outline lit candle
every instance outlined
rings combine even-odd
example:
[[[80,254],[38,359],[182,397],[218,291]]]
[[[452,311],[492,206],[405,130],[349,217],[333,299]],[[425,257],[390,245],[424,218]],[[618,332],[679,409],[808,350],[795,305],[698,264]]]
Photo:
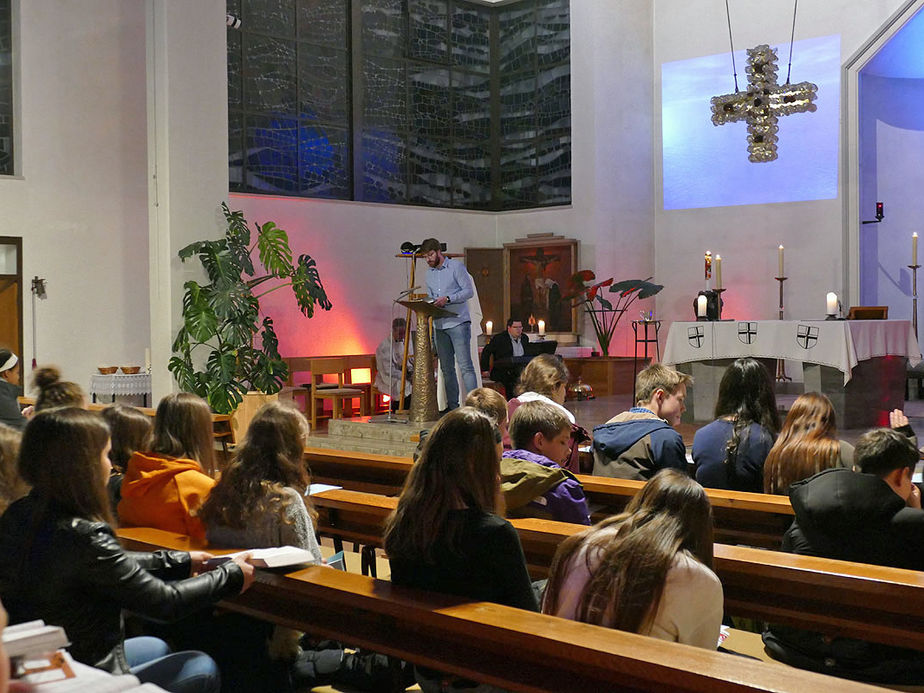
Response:
[[[779,244],[778,251],[778,277],[784,277],[784,246]]]
[[[489,320],[485,322],[485,332],[487,336],[491,336],[493,333],[493,321]]]
[[[835,315],[837,312],[838,298],[835,292],[828,292],[826,295],[826,315]]]
[[[704,279],[709,280],[712,276],[712,256],[711,251],[707,250],[704,257],[705,269],[705,274]]]
[[[151,355],[150,348],[145,348],[145,362],[144,360],[145,368],[145,372],[150,372],[151,368]]]
[[[545,328],[546,324],[545,321],[540,319],[538,322],[538,332],[540,336],[544,336],[545,334]]]
[[[912,235],[912,265],[918,265],[918,235],[916,231]]]
[[[707,297],[704,295],[699,295],[697,299],[697,317],[706,317],[707,313]]]
[[[715,262],[715,287],[717,290],[722,288],[722,259],[720,255],[716,255]]]

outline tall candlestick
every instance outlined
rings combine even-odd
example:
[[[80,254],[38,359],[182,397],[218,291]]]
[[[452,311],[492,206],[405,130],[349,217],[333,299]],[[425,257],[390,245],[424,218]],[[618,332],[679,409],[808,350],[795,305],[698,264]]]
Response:
[[[720,255],[716,255],[715,262],[715,289],[722,289],[722,259]]]
[[[779,244],[778,251],[778,276],[781,277],[785,276],[784,273],[784,246]]]
[[[545,332],[546,324],[544,320],[540,319],[538,322],[538,332],[540,336],[544,336]]]
[[[493,323],[491,320],[487,320],[485,324],[485,332],[487,336],[491,336],[493,333]]]
[[[707,297],[703,295],[699,295],[697,299],[697,317],[706,317],[707,313]]]
[[[912,264],[917,266],[918,262],[918,235],[916,231],[912,235]]]

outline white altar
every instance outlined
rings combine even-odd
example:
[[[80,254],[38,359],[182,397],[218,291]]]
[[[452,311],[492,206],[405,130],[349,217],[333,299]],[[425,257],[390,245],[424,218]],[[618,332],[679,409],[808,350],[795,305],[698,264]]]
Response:
[[[688,421],[711,421],[719,382],[725,369],[734,359],[747,356],[771,362],[781,358],[803,363],[804,391],[820,391],[831,398],[837,412],[839,426],[847,428],[871,426],[881,423],[890,409],[903,406],[906,362],[915,365],[921,361],[921,353],[909,320],[831,321],[796,320],[759,321],[675,322],[670,327],[663,362],[693,375],[695,382],[688,400]]]

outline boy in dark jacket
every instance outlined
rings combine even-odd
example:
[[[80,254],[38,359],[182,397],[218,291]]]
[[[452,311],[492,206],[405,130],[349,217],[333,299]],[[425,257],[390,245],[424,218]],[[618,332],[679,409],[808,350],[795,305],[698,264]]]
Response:
[[[687,384],[692,384],[692,377],[661,364],[653,364],[640,372],[636,379],[637,406],[618,415],[605,424],[593,429],[594,466],[592,474],[618,478],[648,480],[658,471],[665,468],[674,468],[687,472],[686,452],[681,435],[673,428],[679,424],[684,411]]]
[[[583,488],[573,474],[559,465],[570,456],[571,425],[566,416],[554,406],[541,401],[530,401],[518,406],[510,422],[510,434],[514,449],[504,451],[500,465],[502,487],[509,516],[514,517],[532,516],[586,525],[590,525],[590,516]]]
[[[783,539],[783,549],[794,553],[924,571],[924,512],[921,508],[921,493],[911,479],[919,454],[910,438],[895,430],[876,429],[861,436],[855,448],[855,463],[859,471],[842,468],[828,469],[791,486],[789,493],[796,518]],[[842,677],[884,683],[921,685],[924,681],[924,653],[846,638],[840,638],[772,624],[764,636],[764,642],[775,657],[792,665]]]

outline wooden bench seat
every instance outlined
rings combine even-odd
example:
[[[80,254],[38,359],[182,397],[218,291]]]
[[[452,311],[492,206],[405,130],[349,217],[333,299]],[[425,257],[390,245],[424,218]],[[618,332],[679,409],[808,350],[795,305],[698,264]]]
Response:
[[[781,545],[782,536],[792,519],[793,511],[788,497],[713,489],[706,489],[713,508],[716,540],[723,543],[748,545],[777,549]],[[315,482],[342,486],[348,489],[386,495],[398,495],[413,463],[410,458],[351,451],[341,451],[309,447],[305,449],[305,458]],[[616,479],[586,475],[577,475],[583,486],[592,510],[594,522],[622,510],[629,501],[644,485],[643,481]]]
[[[763,619],[850,637],[855,637],[924,651],[924,573],[914,571],[790,554],[753,548],[715,544],[714,568],[724,587],[726,610],[730,615]],[[318,530],[324,535],[380,547],[383,522],[397,504],[396,498],[345,490],[332,490],[311,497],[319,513]],[[530,571],[534,577],[546,577],[552,557],[563,539],[581,530],[584,526],[531,518],[510,520],[519,533]]]
[[[527,692],[646,691],[734,692],[741,691],[841,691],[845,693],[871,692],[882,689],[821,675],[502,606],[398,587],[384,581],[320,567],[312,567],[286,574],[260,570],[250,591],[222,603],[227,608],[317,635],[337,639],[456,675],[482,681],[510,690]],[[187,548],[181,535],[137,528],[118,532],[128,549]]]

